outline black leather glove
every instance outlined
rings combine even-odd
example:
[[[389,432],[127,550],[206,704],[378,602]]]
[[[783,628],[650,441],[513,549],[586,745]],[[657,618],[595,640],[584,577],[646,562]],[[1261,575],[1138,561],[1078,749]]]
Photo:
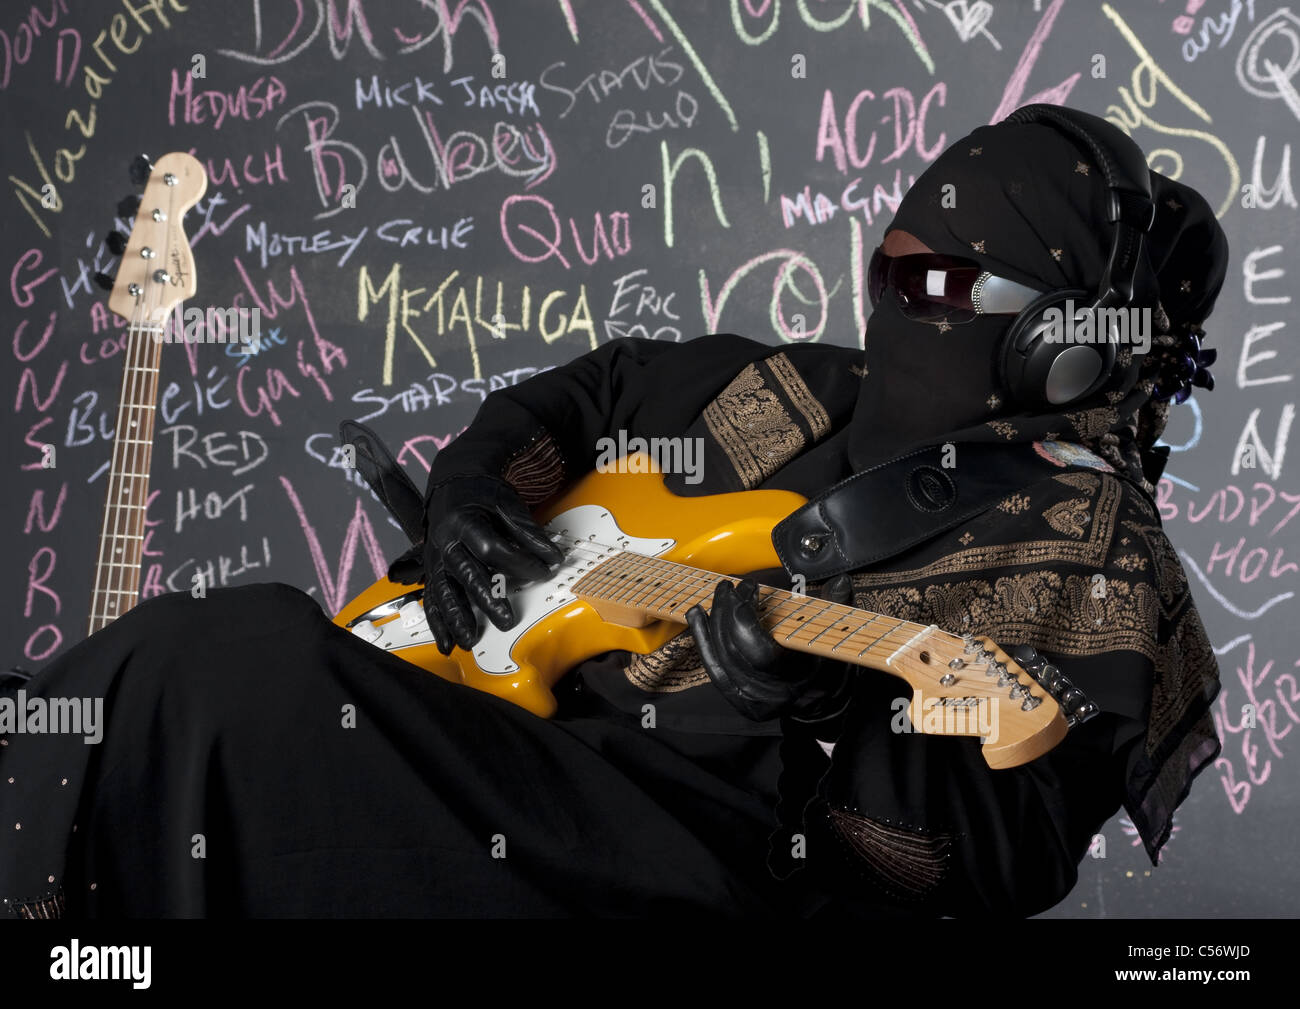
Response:
[[[507,599],[493,595],[493,575],[499,573],[523,582],[546,578],[551,567],[563,559],[564,554],[533,519],[528,507],[506,481],[489,475],[454,477],[433,488],[427,503],[425,539],[391,564],[388,578],[401,582],[424,581],[423,604],[439,652],[449,655],[454,645],[469,650],[480,636],[475,605],[500,629],[512,627],[517,620]]]
[[[730,703],[749,719],[760,721],[787,716],[803,722],[818,722],[835,717],[848,705],[854,678],[849,667],[840,661],[782,648],[760,623],[755,601],[758,585],[748,577],[735,586],[728,580],[720,581],[715,590],[711,613],[696,604],[685,615],[708,675]],[[817,595],[829,601],[851,603],[851,581],[845,574],[827,583]]]

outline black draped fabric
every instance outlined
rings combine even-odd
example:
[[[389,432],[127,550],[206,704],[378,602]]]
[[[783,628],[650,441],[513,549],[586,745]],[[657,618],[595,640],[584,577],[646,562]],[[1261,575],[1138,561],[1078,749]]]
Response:
[[[1048,459],[1061,472],[1008,494],[987,512],[852,575],[857,605],[1012,644],[1029,643],[1058,663],[1103,709],[1047,755],[1021,768],[990,771],[974,742],[895,732],[889,722],[900,681],[865,672],[842,724],[811,729],[745,720],[717,694],[686,631],[646,657],[611,651],[566,676],[558,718],[545,722],[495,698],[431,677],[337,628],[296,588],[267,585],[151,599],[61,657],[26,688],[43,696],[103,696],[108,724],[103,741],[7,733],[0,754],[0,895],[12,915],[500,915],[714,913],[734,915],[1036,913],[1065,897],[1092,834],[1124,805],[1155,857],[1176,806],[1217,744],[1205,723],[1218,676],[1180,566],[1151,505],[1144,471],[1131,462],[1160,432],[1141,418],[1154,376],[1131,368],[1100,402],[1053,419],[1007,414],[979,371],[942,374],[922,388],[916,360],[976,369],[986,331],[942,354],[883,307],[871,319],[866,352],[806,343],[777,348],[725,333],[674,345],[625,338],[490,397],[469,429],[435,458],[427,486],[470,473],[501,476],[537,505],[595,466],[602,436],[701,438],[704,482],[667,481],[679,495],[778,487],[810,496],[868,464],[918,443],[992,441]],[[1163,215],[1165,282],[1213,243],[1214,227],[1188,228]],[[1043,143],[1025,155],[1024,180],[1066,170],[1061,147]],[[1045,199],[1033,210],[1039,227],[1089,212],[1089,199]],[[912,206],[929,198],[929,171],[899,208],[911,231],[942,249]],[[1095,249],[1080,246],[1050,282],[1083,283]],[[932,424],[935,387],[967,389]],[[981,212],[961,195],[973,216],[946,222],[965,244]],[[1030,275],[1041,260],[1032,247],[1018,267]],[[1179,190],[1175,203],[1198,211],[1204,202]],[[992,154],[1000,126],[975,145]],[[1184,312],[1208,312],[1213,291]],[[656,705],[653,728],[641,719],[645,703]],[[760,580],[789,584],[782,570]],[[1204,269],[1191,282],[1214,286]]]
[[[716,912],[760,916],[790,912],[762,865],[776,755],[763,739],[720,748],[715,737],[641,731],[638,720],[568,691],[562,717],[544,721],[507,702],[434,677],[334,626],[310,597],[287,584],[212,590],[204,600],[177,593],[148,600],[56,661],[33,685],[45,695],[106,697],[109,728],[97,746],[69,736],[8,734],[1,765],[4,838],[0,883],[10,914],[21,916],[471,916],[638,915]]]
[[[0,817],[8,836],[0,861],[0,892],[18,912],[163,915],[648,914],[706,908],[734,915],[1033,912],[1057,902],[1072,886],[1079,848],[1124,799],[1123,774],[1143,727],[1131,706],[1137,678],[1098,702],[1123,711],[1094,723],[1029,768],[990,772],[975,746],[889,732],[872,691],[893,698],[897,682],[864,677],[817,802],[809,804],[824,758],[814,736],[743,719],[716,694],[686,632],[646,657],[611,652],[572,671],[559,717],[545,722],[490,696],[436,679],[331,625],[310,598],[289,586],[267,585],[151,599],[61,657],[26,688],[46,696],[105,697],[107,731],[97,746],[69,736],[6,735],[0,757]],[[814,346],[773,348],[725,334],[667,348],[622,340],[601,365],[557,368],[487,404],[468,434],[516,446],[498,465],[533,497],[569,482],[545,403],[562,408],[571,433],[586,390],[619,387],[625,397],[651,402],[663,374],[740,349],[755,359],[701,405],[677,402],[676,432],[716,432],[714,481],[814,492],[850,472],[844,450],[861,374],[861,352]],[[1053,446],[1062,459],[1084,460],[1029,493],[1035,517],[1059,549],[1016,554],[1019,565],[1067,593],[1037,597],[1071,623],[1080,575],[1061,573],[1072,558],[1086,567],[1114,555],[1147,614],[1157,573],[1141,537],[1123,558],[1121,521],[1140,508],[1127,482],[1099,470],[1083,449]],[[880,850],[851,848],[865,821],[915,827],[928,861],[894,837],[897,864],[928,882],[918,893],[864,874]],[[782,769],[787,837],[807,804],[807,869],[778,884],[767,868]],[[976,627],[1009,644],[1026,635],[993,619],[1021,604],[1021,587],[996,585],[969,600]],[[935,548],[961,551],[968,533],[989,541],[1027,529],[1019,497]],[[872,598],[866,571],[855,576],[859,603],[911,617],[918,597]],[[1123,637],[1102,643],[1108,662],[1126,661]],[[436,459],[431,484],[471,457]],[[956,606],[933,616],[942,627],[965,628]],[[1055,658],[1080,638],[1038,641]],[[592,446],[603,423],[594,407],[584,429]],[[1154,515],[1143,515],[1146,536],[1163,545]],[[1101,687],[1066,662],[1066,667],[1090,693]],[[1042,871],[1023,874],[1024,852],[1034,852]],[[647,701],[657,706],[653,730],[640,717]],[[540,429],[511,415],[514,408],[544,421]],[[568,388],[566,398],[545,395],[545,382]],[[496,838],[505,843],[505,859],[491,857]],[[1132,602],[1116,584],[1115,606]]]

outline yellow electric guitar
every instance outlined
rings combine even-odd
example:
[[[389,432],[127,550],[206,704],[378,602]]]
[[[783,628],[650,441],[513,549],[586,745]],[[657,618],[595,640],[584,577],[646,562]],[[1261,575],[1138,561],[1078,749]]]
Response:
[[[341,609],[333,622],[432,673],[508,699],[546,718],[557,709],[551,688],[573,665],[612,648],[647,654],[681,631],[687,610],[698,603],[709,609],[716,583],[726,576],[781,566],[771,540],[772,527],[806,501],[789,491],[761,490],[687,498],[672,494],[647,456],[621,473],[592,472],[535,516],[566,555],[547,580],[511,586],[507,594],[518,622],[505,632],[490,623],[471,651],[455,648],[448,657],[437,651],[423,611],[422,588],[381,579]],[[1058,743],[1079,716],[1067,718],[1056,698],[1069,690],[1077,712],[1079,693],[1057,670],[1026,648],[1017,662],[991,642],[776,588],[761,585],[758,602],[761,622],[784,647],[837,659],[897,676],[912,688],[909,719],[915,731],[983,737],[982,755],[991,768],[1013,767],[1037,758]]]

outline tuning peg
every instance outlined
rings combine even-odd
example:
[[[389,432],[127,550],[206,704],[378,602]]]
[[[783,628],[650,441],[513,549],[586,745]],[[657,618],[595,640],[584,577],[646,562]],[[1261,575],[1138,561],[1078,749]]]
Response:
[[[1047,664],[1042,668],[1039,682],[1055,697],[1059,697],[1064,691],[1072,686],[1071,682],[1060,672],[1059,668],[1052,664]]]
[[[117,215],[120,219],[127,220],[136,216],[141,202],[141,197],[136,194],[131,194],[123,198],[117,205]]]
[[[113,289],[115,281],[115,277],[103,272],[95,272],[94,279],[97,285],[103,289],[109,291]]]
[[[139,154],[130,162],[129,173],[132,182],[138,185],[143,185],[148,179],[152,171],[152,164],[148,156],[144,154]]]
[[[127,237],[118,231],[112,230],[105,237],[105,244],[110,251],[116,256],[121,256],[125,250],[127,243]]]
[[[1037,652],[1033,647],[1021,644],[1013,647],[1010,652],[1011,655],[1019,665],[1026,669],[1037,660],[1042,661]]]

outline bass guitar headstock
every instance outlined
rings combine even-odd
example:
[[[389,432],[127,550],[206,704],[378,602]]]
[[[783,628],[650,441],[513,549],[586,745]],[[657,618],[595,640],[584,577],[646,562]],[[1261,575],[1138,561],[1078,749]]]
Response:
[[[161,330],[174,306],[196,293],[197,281],[191,247],[182,227],[182,216],[203,197],[208,181],[201,162],[185,152],[171,152],[152,165],[144,155],[136,158],[131,167],[132,180],[144,185],[143,194],[126,198],[117,207],[122,217],[134,213],[134,223],[129,237],[111,231],[105,242],[120,261],[116,276],[98,273],[94,280],[111,293],[107,304],[111,312],[134,325]]]

